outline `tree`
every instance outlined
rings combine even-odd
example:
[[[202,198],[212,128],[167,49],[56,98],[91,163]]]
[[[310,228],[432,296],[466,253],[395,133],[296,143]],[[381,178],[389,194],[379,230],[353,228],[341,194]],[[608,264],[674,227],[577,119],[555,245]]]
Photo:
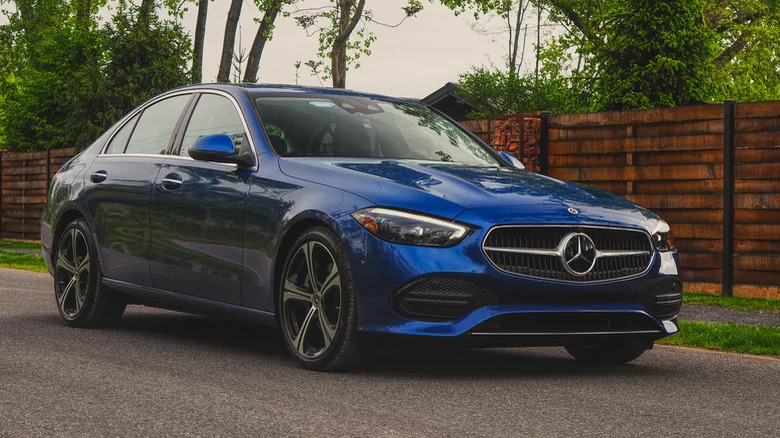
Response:
[[[101,26],[97,19],[97,4],[93,3],[83,10],[81,2],[60,0],[16,0],[17,10],[5,12],[8,23],[0,27],[0,93],[5,98],[0,112],[0,136],[3,140],[1,147],[17,150],[36,150],[64,147],[85,147],[121,116],[151,96],[187,82],[189,70],[190,40],[176,21],[159,19],[155,2],[146,0],[138,7],[128,1],[119,1],[110,22]]]
[[[198,0],[198,7],[196,24],[194,36],[194,40],[192,62],[191,81],[194,83],[198,83],[202,82],[202,76],[203,54],[205,40],[206,22],[208,14],[208,7],[210,0]]]
[[[247,62],[247,68],[244,76],[243,81],[250,83],[257,82],[257,76],[260,61],[265,45],[272,37],[274,26],[274,22],[284,6],[293,2],[296,0],[257,0],[258,7],[265,11],[263,16],[260,20],[258,29],[249,52]]]
[[[79,8],[79,3],[71,4],[62,0],[16,0],[16,11],[5,10],[7,24],[0,26],[1,41],[0,56],[2,67],[0,75],[0,92],[5,100],[0,112],[0,135],[5,143],[0,147],[16,150],[32,150],[88,144],[103,127],[90,109],[100,99],[102,58],[102,48],[105,38],[89,9]]]
[[[714,67],[713,73],[717,86],[709,101],[717,101],[729,97],[742,101],[780,99],[780,71],[776,60],[780,58],[780,0],[743,0],[737,1],[715,0],[701,0],[703,23],[716,34],[718,42],[716,52],[710,61]],[[559,24],[565,29],[565,33],[558,41],[569,46],[570,50],[578,54],[578,62],[575,68],[581,74],[595,74],[596,70],[586,65],[593,62],[591,50],[605,44],[605,21],[622,2],[612,0],[536,0],[549,10],[551,22]],[[647,2],[663,4],[668,2]]]
[[[333,88],[344,88],[346,84],[346,73],[350,65],[359,68],[361,55],[367,56],[371,54],[370,45],[375,39],[374,35],[367,29],[367,22],[388,27],[397,27],[408,18],[414,16],[422,10],[422,3],[418,0],[408,0],[403,8],[404,16],[397,24],[386,24],[375,19],[372,12],[365,8],[366,0],[331,0],[333,4],[329,7],[319,8],[313,13],[299,15],[295,17],[298,25],[305,29],[309,36],[318,35],[319,42],[318,55],[321,59],[330,58],[330,67],[325,69],[324,74],[332,79]]]
[[[148,99],[164,91],[187,84],[190,78],[189,64],[191,53],[191,41],[178,21],[161,19],[157,12],[157,7],[150,4],[146,10],[143,2],[139,8],[130,2],[122,1],[109,23],[104,26],[107,37],[105,49],[105,97],[104,110],[101,114],[103,125],[108,126],[128,111]]]
[[[605,14],[601,33],[604,39],[590,48],[598,72],[594,90],[601,107],[608,110],[618,110],[636,108],[670,107],[708,102],[718,94],[711,78],[714,67],[713,61],[718,51],[717,35],[703,21],[703,6],[698,0],[669,0],[662,2],[651,0],[614,0],[609,11]]]
[[[331,59],[331,72],[334,88],[345,88],[347,64],[347,47],[348,40],[362,16],[366,0],[338,0],[337,14],[338,18],[337,25],[332,33],[332,40],[330,57]]]
[[[229,82],[232,61],[234,53],[235,38],[243,0],[231,0],[231,4],[227,15],[220,61],[217,78],[217,82]]]

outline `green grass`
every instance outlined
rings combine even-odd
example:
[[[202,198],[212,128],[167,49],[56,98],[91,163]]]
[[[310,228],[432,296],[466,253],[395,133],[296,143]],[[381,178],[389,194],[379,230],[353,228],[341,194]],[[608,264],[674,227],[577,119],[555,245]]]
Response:
[[[780,356],[780,327],[743,325],[680,321],[680,332],[668,338],[658,341],[662,344],[698,347],[733,352],[760,355]]]
[[[40,251],[42,246],[38,243],[18,241],[4,240],[0,240],[0,251],[7,248],[14,249],[19,249],[35,251]]]
[[[13,253],[0,250],[0,267],[20,269],[38,272],[48,272],[43,257],[38,255],[32,255],[20,253]]]
[[[725,297],[716,296],[698,293],[686,293],[683,294],[683,301],[688,304],[695,305],[708,305],[725,307],[734,310],[742,310],[764,312],[780,313],[780,300],[773,300],[749,298]]]

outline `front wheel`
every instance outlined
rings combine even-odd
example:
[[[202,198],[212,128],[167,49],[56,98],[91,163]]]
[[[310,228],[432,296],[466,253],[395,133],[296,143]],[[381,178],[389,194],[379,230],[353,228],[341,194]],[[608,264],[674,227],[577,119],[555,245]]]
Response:
[[[117,321],[124,312],[126,304],[122,297],[110,291],[101,284],[102,274],[95,244],[87,224],[82,219],[76,219],[67,226],[61,234],[54,255],[55,298],[60,315],[68,325],[78,327],[101,327]]]
[[[278,293],[278,313],[284,339],[289,351],[304,368],[325,371],[348,368],[356,362],[359,351],[357,327],[357,301],[350,266],[342,243],[334,232],[324,227],[315,227],[303,233],[295,242],[286,259]]]
[[[569,345],[565,347],[568,353],[573,356],[576,360],[587,364],[604,365],[621,365],[632,361],[641,356],[644,352],[652,347],[652,343],[631,343],[629,344],[583,345]]]

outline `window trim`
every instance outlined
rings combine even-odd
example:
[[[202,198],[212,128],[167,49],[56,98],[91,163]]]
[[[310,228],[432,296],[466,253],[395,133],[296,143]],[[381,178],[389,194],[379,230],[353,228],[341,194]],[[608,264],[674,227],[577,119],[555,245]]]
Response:
[[[172,154],[172,147],[176,146],[180,140],[179,135],[182,131],[182,126],[187,126],[184,122],[188,123],[194,108],[193,101],[196,97],[198,101],[201,94],[215,94],[225,97],[232,102],[234,107],[238,113],[245,131],[251,149],[255,158],[255,164],[247,169],[252,170],[258,170],[257,156],[258,156],[256,147],[244,113],[235,97],[229,93],[221,90],[211,89],[188,89],[166,93],[150,100],[130,112],[122,123],[111,134],[102,147],[98,157],[115,157],[119,156],[142,157],[163,157],[167,159],[175,159],[196,161],[190,157],[184,157]],[[106,153],[107,148],[114,137],[135,115],[142,113],[145,109],[158,102],[167,98],[184,94],[193,94],[192,98],[183,111],[174,130],[174,139],[173,144],[169,143],[166,154],[146,154]],[[232,167],[237,167],[237,164],[208,162],[209,163]]]
[[[165,154],[129,154],[125,153],[126,150],[133,133],[134,133],[138,123],[134,126],[123,153],[107,153],[107,149],[111,142],[120,130],[137,115],[139,115],[139,122],[144,111],[149,107],[167,98],[179,96],[179,95],[194,94],[193,90],[183,90],[158,96],[150,100],[133,110],[126,116],[124,121],[114,130],[101,149],[99,156],[167,156],[170,148],[171,138],[168,142]],[[181,119],[181,115],[177,120],[177,124],[174,128],[173,134],[177,133],[178,125]],[[185,106],[185,110],[190,103],[189,101]]]

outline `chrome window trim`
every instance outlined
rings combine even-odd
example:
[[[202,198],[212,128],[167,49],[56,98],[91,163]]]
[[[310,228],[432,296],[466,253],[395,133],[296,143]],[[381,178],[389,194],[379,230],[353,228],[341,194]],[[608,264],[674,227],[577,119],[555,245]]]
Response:
[[[113,154],[106,153],[107,148],[117,133],[134,117],[150,106],[164,99],[181,95],[192,94],[215,94],[225,97],[231,102],[238,113],[241,120],[251,149],[254,154],[256,161],[258,155],[256,147],[251,135],[246,118],[237,101],[231,94],[221,90],[209,89],[199,89],[190,89],[171,92],[158,96],[136,108],[125,117],[125,121],[113,131],[102,147],[98,157],[105,156],[112,157],[116,156],[141,157],[161,157],[188,160],[196,161],[193,158],[169,154]],[[208,161],[206,162],[238,168],[237,164],[231,163],[220,163]],[[247,168],[250,170],[257,170],[257,164]],[[186,125],[183,127],[186,132]]]
[[[491,227],[485,234],[482,240],[481,247],[482,253],[491,265],[499,271],[516,277],[536,279],[556,283],[561,283],[586,285],[619,281],[636,278],[643,276],[648,272],[655,262],[658,252],[655,248],[651,236],[646,230],[635,228],[611,226],[606,226],[582,224],[506,224]],[[495,230],[504,228],[575,228],[616,230],[643,233],[646,237],[650,245],[651,253],[651,259],[643,272],[628,276],[618,277],[602,280],[580,281],[564,280],[520,274],[503,269],[496,264],[487,253],[486,244],[488,236]],[[542,250],[545,251],[555,251],[553,250]],[[551,254],[541,254],[544,255],[553,255]]]

